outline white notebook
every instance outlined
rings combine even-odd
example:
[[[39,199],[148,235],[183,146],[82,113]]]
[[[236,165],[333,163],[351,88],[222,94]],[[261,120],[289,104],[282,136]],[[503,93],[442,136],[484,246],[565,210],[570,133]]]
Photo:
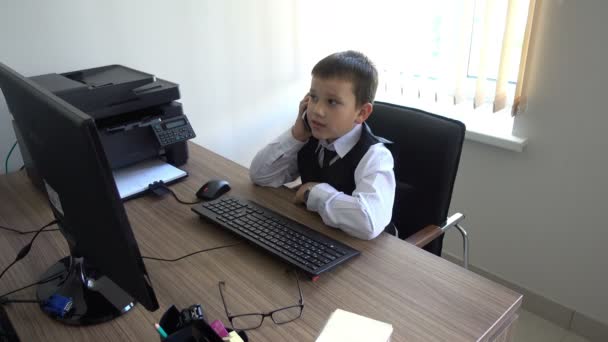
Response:
[[[393,329],[392,325],[340,309],[336,309],[331,315],[316,341],[317,342],[389,342]]]
[[[165,184],[187,176],[187,172],[177,168],[159,159],[151,159],[120,169],[114,170],[113,174],[120,197],[124,200],[147,190],[151,183],[162,180]]]

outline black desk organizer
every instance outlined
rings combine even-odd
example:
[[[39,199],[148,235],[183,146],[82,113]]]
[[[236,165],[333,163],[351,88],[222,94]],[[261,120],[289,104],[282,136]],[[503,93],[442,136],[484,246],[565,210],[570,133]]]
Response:
[[[180,311],[173,305],[164,313],[159,323],[159,324],[169,336],[165,339],[160,340],[164,342],[223,342],[222,338],[220,338],[205,320],[196,320],[192,322],[192,324],[185,326],[180,326]],[[239,336],[243,339],[244,342],[248,342],[248,337],[244,331],[238,331]],[[229,333],[232,329],[226,328]]]
[[[0,305],[0,342],[19,342],[20,340],[5,310],[4,306]]]

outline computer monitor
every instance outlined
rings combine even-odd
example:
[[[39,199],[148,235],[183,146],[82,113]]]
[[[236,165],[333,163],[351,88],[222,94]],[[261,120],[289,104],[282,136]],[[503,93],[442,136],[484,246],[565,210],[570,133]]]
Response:
[[[95,324],[113,319],[130,310],[136,301],[152,312],[158,308],[158,303],[148,277],[140,252],[118,192],[93,119],[89,116],[0,62],[0,87],[32,160],[42,179],[47,191],[48,203],[69,246],[70,254],[50,267],[41,279],[53,279],[38,285],[37,294],[42,309],[53,318],[68,324],[81,325]]]

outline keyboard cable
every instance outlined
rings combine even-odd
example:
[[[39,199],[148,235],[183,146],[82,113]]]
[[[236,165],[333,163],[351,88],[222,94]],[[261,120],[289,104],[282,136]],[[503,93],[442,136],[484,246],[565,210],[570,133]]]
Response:
[[[31,299],[11,299],[7,298],[7,296],[26,289],[36,285],[43,284],[59,278],[60,278],[62,272],[51,276],[46,279],[35,282],[22,287],[11,291],[4,294],[0,295],[0,305],[10,304],[11,303],[39,303],[42,301]],[[165,262],[175,262],[189,257],[197,254],[211,251],[219,249],[231,247],[239,245],[244,242],[237,242],[237,243],[219,246],[214,247],[193,252],[174,259],[158,258],[159,257],[142,256],[142,259],[146,259],[151,260]]]
[[[197,254],[212,251],[218,249],[226,248],[240,245],[244,242],[237,242],[233,244],[223,245],[201,250],[190,253],[174,259],[157,258],[157,257],[142,256],[142,259],[146,259],[151,260],[167,262],[175,262],[186,258]]]

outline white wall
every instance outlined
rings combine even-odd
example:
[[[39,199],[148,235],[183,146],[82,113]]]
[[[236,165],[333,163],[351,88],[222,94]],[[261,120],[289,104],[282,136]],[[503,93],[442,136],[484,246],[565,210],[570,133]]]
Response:
[[[196,142],[247,166],[255,151],[285,128],[295,119],[298,101],[308,89],[308,84],[297,80],[302,73],[297,69],[299,56],[295,25],[295,1],[275,0],[253,1],[205,1],[197,0],[163,1],[159,0],[97,1],[60,0],[49,2],[33,0],[2,0],[0,4],[0,61],[26,76],[55,72],[59,73],[116,63],[128,66],[180,84],[183,106],[197,133]],[[4,159],[15,139],[5,102],[0,95],[0,155],[2,162],[1,173],[4,173]],[[11,156],[8,170],[16,170],[23,164],[18,151]]]
[[[514,153],[470,142],[465,144],[452,207],[466,213],[472,242],[471,263],[598,320],[608,323],[608,273],[606,269],[608,230],[602,219],[608,207],[604,199],[608,186],[605,175],[608,164],[607,144],[603,134],[608,124],[603,86],[608,78],[608,47],[606,43],[608,2],[600,0],[590,1],[542,1],[539,36],[544,37],[533,46],[535,53],[532,63],[530,100],[528,112],[516,120],[516,132],[529,137],[531,142],[524,153]],[[298,101],[307,90],[310,64],[327,53],[345,48],[327,41],[322,52],[311,52],[306,48],[322,37],[301,38],[303,23],[332,26],[314,19],[314,11],[305,16],[300,14],[307,2],[277,0],[255,1],[102,1],[66,1],[7,0],[0,2],[0,61],[28,76],[52,72],[62,72],[114,63],[124,64],[179,83],[184,106],[198,134],[197,142],[247,166],[257,149],[292,123]],[[0,100],[0,155],[3,159],[15,138],[4,103]],[[455,233],[449,233],[445,249],[457,256],[460,252],[460,239]],[[22,164],[18,158],[12,158],[10,166],[13,171]]]
[[[513,153],[471,142],[465,144],[452,207],[468,214],[466,222],[472,240],[471,263],[608,325],[608,226],[604,220],[608,207],[606,199],[608,192],[608,141],[606,137],[608,114],[606,89],[608,52],[606,41],[608,26],[605,16],[608,11],[608,1],[542,1],[538,35],[542,38],[533,46],[534,56],[531,67],[530,98],[527,112],[516,120],[516,132],[529,137],[529,145],[523,153]],[[449,233],[446,250],[456,255],[461,253],[461,242],[457,233]]]

